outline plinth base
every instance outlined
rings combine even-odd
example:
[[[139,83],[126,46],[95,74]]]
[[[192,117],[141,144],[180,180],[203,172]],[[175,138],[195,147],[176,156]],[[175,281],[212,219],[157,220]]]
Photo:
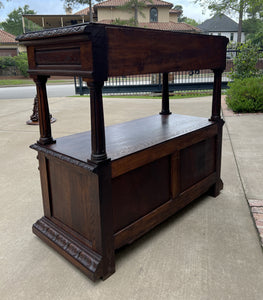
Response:
[[[94,281],[102,276],[101,269],[101,265],[102,257],[87,246],[77,240],[72,235],[58,227],[58,226],[51,221],[45,217],[43,217],[34,224],[32,229],[34,234],[35,234],[69,261],[76,266],[82,271],[91,279]]]

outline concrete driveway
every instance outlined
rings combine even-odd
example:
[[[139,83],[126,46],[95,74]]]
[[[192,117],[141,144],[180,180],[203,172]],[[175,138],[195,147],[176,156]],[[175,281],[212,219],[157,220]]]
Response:
[[[36,152],[27,147],[38,139],[38,127],[29,126],[25,124],[31,114],[33,99],[1,99],[0,104],[0,152],[1,156],[0,191],[0,242],[0,291],[1,299],[36,299],[135,300],[140,299],[189,300],[193,299],[208,300],[235,299],[242,300],[262,299],[263,259],[260,236],[263,195],[263,137],[263,114],[237,116],[229,114],[225,108],[225,122],[223,141],[222,176],[224,188],[217,198],[204,196],[171,218],[131,245],[118,250],[116,254],[116,273],[105,281],[92,282],[34,235],[30,232],[32,224],[43,215],[39,176],[37,168]],[[52,125],[54,138],[90,129],[89,98],[50,98],[50,109],[57,122]],[[122,99],[104,98],[105,125],[117,123],[158,113],[161,106],[159,99]],[[171,110],[175,113],[210,117],[211,97],[171,100]],[[256,228],[251,210],[257,222]]]

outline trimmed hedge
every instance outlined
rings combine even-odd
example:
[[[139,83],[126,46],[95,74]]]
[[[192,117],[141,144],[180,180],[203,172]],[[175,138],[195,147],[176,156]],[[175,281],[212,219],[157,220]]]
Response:
[[[263,76],[258,77],[253,77],[241,79],[236,79],[232,82],[227,85],[231,88],[227,90],[227,95],[226,102],[229,108],[230,108],[235,112],[241,113],[242,112],[263,112]]]

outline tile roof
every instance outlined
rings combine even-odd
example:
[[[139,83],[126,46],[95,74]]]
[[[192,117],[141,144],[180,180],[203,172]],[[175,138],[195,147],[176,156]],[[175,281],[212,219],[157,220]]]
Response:
[[[202,30],[204,32],[237,32],[238,30],[238,24],[230,18],[223,14],[217,14],[213,17],[203,22],[202,24],[198,25],[198,28]]]
[[[130,0],[108,0],[99,3],[93,6],[98,7],[111,7],[124,5],[125,3],[129,1]],[[173,5],[172,3],[160,0],[154,0],[148,1],[146,0],[148,6],[168,6],[172,7]]]
[[[5,31],[0,29],[0,43],[3,44],[15,44],[19,43],[14,39],[17,38],[13,35]]]
[[[89,13],[89,7],[87,7],[83,9],[73,14],[76,15],[88,15]]]
[[[198,28],[188,24],[182,22],[178,23],[170,21],[170,22],[143,23],[139,23],[138,26],[144,28],[154,29],[163,30],[176,31],[185,32],[200,33],[200,29],[198,29]],[[110,24],[114,21],[112,20],[102,20],[98,23],[109,24]]]
[[[178,23],[170,21],[171,22],[165,22],[147,23],[139,23],[139,26],[142,27],[154,29],[165,30],[175,31],[188,32],[200,32],[200,28],[199,30],[198,28],[188,24],[182,22]]]

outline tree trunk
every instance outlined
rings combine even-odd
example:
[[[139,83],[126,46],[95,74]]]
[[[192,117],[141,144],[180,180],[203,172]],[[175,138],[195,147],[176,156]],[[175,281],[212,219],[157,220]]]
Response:
[[[135,26],[139,25],[138,24],[138,8],[135,4],[134,11],[134,18]]]
[[[93,17],[92,6],[92,2],[93,1],[89,0],[89,12],[90,22],[93,22]]]
[[[239,17],[238,30],[238,32],[237,43],[241,43],[242,28],[243,16],[244,5],[243,1],[240,1]]]

